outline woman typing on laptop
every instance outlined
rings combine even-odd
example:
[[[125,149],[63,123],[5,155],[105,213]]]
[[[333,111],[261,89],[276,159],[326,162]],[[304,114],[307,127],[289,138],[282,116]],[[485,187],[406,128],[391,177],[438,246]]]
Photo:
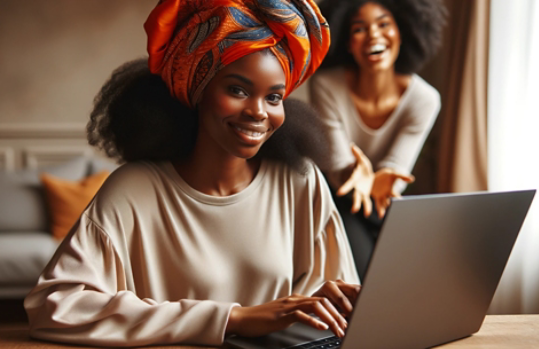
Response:
[[[149,60],[131,62],[117,69],[99,92],[88,128],[90,143],[127,162],[110,176],[70,232],[25,301],[32,337],[47,340],[99,346],[133,346],[175,343],[221,345],[226,335],[261,336],[299,322],[321,329],[329,328],[341,338],[347,325],[344,316],[349,315],[359,291],[357,273],[341,221],[321,172],[304,158],[307,141],[317,133],[305,108],[282,101],[318,67],[329,47],[329,29],[313,1],[241,0],[162,0],[152,12],[144,26],[148,35]]]

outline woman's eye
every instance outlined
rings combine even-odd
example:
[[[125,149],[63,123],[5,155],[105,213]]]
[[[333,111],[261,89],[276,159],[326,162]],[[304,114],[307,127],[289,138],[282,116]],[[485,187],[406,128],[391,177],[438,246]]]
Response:
[[[387,27],[391,24],[388,22],[383,22],[378,25],[382,28],[383,28]]]
[[[279,104],[282,100],[283,99],[282,95],[278,94],[272,94],[267,97],[267,99],[268,101],[273,104]]]
[[[361,33],[365,32],[365,28],[363,27],[353,27],[352,30],[352,34]]]
[[[235,95],[241,96],[245,96],[247,95],[245,91],[241,88],[237,86],[230,86],[229,89],[230,92]]]

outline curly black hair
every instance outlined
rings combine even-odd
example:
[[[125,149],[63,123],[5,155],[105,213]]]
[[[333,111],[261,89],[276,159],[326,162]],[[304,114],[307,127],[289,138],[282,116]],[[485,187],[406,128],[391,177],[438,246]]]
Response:
[[[115,70],[94,99],[94,107],[87,125],[87,137],[90,144],[104,151],[106,155],[121,162],[127,162],[141,160],[171,160],[184,158],[190,155],[195,145],[198,125],[198,115],[196,110],[189,109],[172,96],[160,76],[152,74],[148,68],[147,57],[126,63]],[[328,160],[330,155],[320,140],[323,135],[323,128],[313,108],[301,101],[290,98],[283,101],[286,119],[284,123],[261,148],[256,156],[284,162],[300,173],[306,173],[307,157],[318,163],[324,164]]]
[[[352,16],[356,14],[359,8],[368,2],[378,3],[391,12],[396,22],[400,32],[402,42],[399,55],[395,64],[395,71],[402,74],[411,74],[416,72],[430,59],[435,55],[441,45],[443,28],[446,22],[447,12],[442,0],[322,0],[319,6],[330,27],[332,43],[328,54],[321,67],[326,68],[337,66],[357,66],[352,56],[347,49],[347,44],[349,40],[349,32]]]

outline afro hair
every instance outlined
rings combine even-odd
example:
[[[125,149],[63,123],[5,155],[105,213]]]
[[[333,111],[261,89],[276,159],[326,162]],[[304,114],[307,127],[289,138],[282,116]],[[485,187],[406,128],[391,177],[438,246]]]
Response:
[[[120,162],[143,160],[172,160],[188,157],[195,147],[198,124],[197,111],[190,109],[171,96],[167,87],[160,76],[152,74],[148,68],[147,59],[138,59],[124,64],[115,70],[109,80],[104,84],[94,100],[94,107],[87,125],[87,137],[90,144],[102,150],[108,156]],[[289,98],[283,101],[286,121],[262,147],[256,156],[283,162],[302,174],[308,169],[306,160],[309,158],[317,163],[324,163],[331,156],[321,140],[323,136],[323,128],[316,111],[304,102]]]
[[[347,44],[349,40],[349,28],[352,16],[356,14],[359,8],[369,2],[378,3],[392,13],[400,32],[402,42],[399,55],[395,64],[395,71],[401,74],[411,74],[416,72],[430,59],[435,55],[441,45],[443,28],[446,22],[447,12],[442,0],[322,0],[319,6],[330,27],[332,44],[329,52],[321,68],[327,68],[337,66],[356,66],[352,55],[347,51]]]

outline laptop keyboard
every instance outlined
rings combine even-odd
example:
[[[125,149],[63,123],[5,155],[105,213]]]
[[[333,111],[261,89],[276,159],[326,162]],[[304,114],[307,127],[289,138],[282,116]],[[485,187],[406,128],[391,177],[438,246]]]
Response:
[[[336,336],[332,336],[332,337],[325,338],[318,340],[306,343],[301,345],[295,346],[288,348],[289,349],[336,349],[340,347],[342,342],[341,339]]]

